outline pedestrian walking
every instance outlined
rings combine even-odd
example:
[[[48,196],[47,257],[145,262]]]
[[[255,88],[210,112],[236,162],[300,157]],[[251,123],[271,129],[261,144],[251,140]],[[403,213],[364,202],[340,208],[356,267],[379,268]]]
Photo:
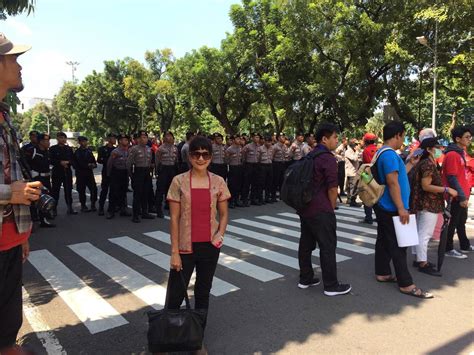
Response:
[[[157,175],[156,188],[156,202],[157,218],[164,218],[163,209],[163,201],[167,195],[170,184],[177,172],[178,156],[178,151],[174,143],[174,136],[172,132],[165,132],[163,139],[163,143],[157,151],[155,160],[156,164],[155,170]],[[169,208],[168,202],[165,202],[165,209]]]
[[[76,178],[76,184],[80,202],[81,204],[81,212],[93,212],[97,211],[96,205],[97,197],[97,187],[94,175],[94,170],[97,166],[96,160],[91,150],[88,146],[88,138],[83,136],[78,137],[79,148],[74,152],[73,157],[72,164],[75,170]],[[86,204],[86,186],[90,193],[90,209]]]
[[[116,139],[116,135],[109,133],[107,136],[107,143],[103,146],[99,148],[98,153],[97,163],[102,164],[101,179],[101,190],[99,198],[99,206],[98,215],[103,216],[104,214],[104,206],[108,196],[110,188],[110,178],[107,174],[107,163],[113,150],[115,149]]]

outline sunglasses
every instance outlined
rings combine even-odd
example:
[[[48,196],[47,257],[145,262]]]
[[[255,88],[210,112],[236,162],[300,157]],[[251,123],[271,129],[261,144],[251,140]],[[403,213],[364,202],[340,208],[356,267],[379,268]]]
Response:
[[[190,157],[194,159],[199,160],[201,156],[203,159],[204,160],[210,160],[212,155],[208,152],[202,152],[194,151],[189,153]]]

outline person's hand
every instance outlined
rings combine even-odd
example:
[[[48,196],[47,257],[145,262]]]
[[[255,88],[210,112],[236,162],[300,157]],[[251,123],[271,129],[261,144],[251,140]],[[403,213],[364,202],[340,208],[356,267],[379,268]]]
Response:
[[[30,249],[29,242],[27,239],[22,245],[22,262],[24,263],[27,259],[29,257]]]
[[[60,163],[64,168],[68,168],[69,162],[70,161],[60,161]]]
[[[400,222],[404,225],[409,223],[410,217],[409,211],[408,211],[404,208],[398,210],[398,214],[400,219]]]
[[[173,269],[177,271],[181,271],[182,269],[182,263],[181,258],[179,253],[173,253],[171,254],[170,265],[171,269]]]
[[[13,205],[31,205],[31,202],[39,199],[41,192],[42,183],[38,181],[30,182],[18,181],[14,181],[11,185],[12,195],[9,203]]]
[[[456,190],[452,188],[448,188],[448,194],[453,198],[457,197],[458,196],[458,192]]]
[[[466,198],[466,200],[459,203],[462,208],[468,208],[468,201]]]
[[[224,237],[222,233],[217,232],[213,237],[211,241],[212,244],[217,248],[221,248],[223,244]]]

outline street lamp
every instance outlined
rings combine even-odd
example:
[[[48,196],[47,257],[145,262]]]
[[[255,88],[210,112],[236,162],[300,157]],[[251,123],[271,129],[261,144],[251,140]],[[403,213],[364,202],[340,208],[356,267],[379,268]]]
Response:
[[[74,61],[67,61],[66,64],[71,66],[72,74],[72,82],[74,85],[75,81],[75,76],[74,74],[77,69],[77,66],[81,63]]]
[[[435,28],[434,49],[430,46],[426,37],[422,36],[416,37],[417,41],[422,45],[426,47],[432,51],[434,55],[433,79],[433,91],[432,112],[432,129],[435,130],[436,128],[436,96],[437,92],[436,88],[437,80],[437,64],[438,60],[437,53],[437,46],[438,28],[438,24],[436,21]]]

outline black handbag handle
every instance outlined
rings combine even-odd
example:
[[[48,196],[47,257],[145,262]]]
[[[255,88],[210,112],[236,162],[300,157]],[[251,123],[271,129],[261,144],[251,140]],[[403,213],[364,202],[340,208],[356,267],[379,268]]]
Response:
[[[171,270],[170,272],[176,271],[180,276],[180,278],[184,291],[184,295],[186,303],[186,309],[191,309],[189,298],[187,291],[187,288],[183,273],[184,272],[180,271]],[[165,302],[164,309],[168,309],[169,300],[170,294],[170,282],[168,282],[167,289],[166,298]]]

